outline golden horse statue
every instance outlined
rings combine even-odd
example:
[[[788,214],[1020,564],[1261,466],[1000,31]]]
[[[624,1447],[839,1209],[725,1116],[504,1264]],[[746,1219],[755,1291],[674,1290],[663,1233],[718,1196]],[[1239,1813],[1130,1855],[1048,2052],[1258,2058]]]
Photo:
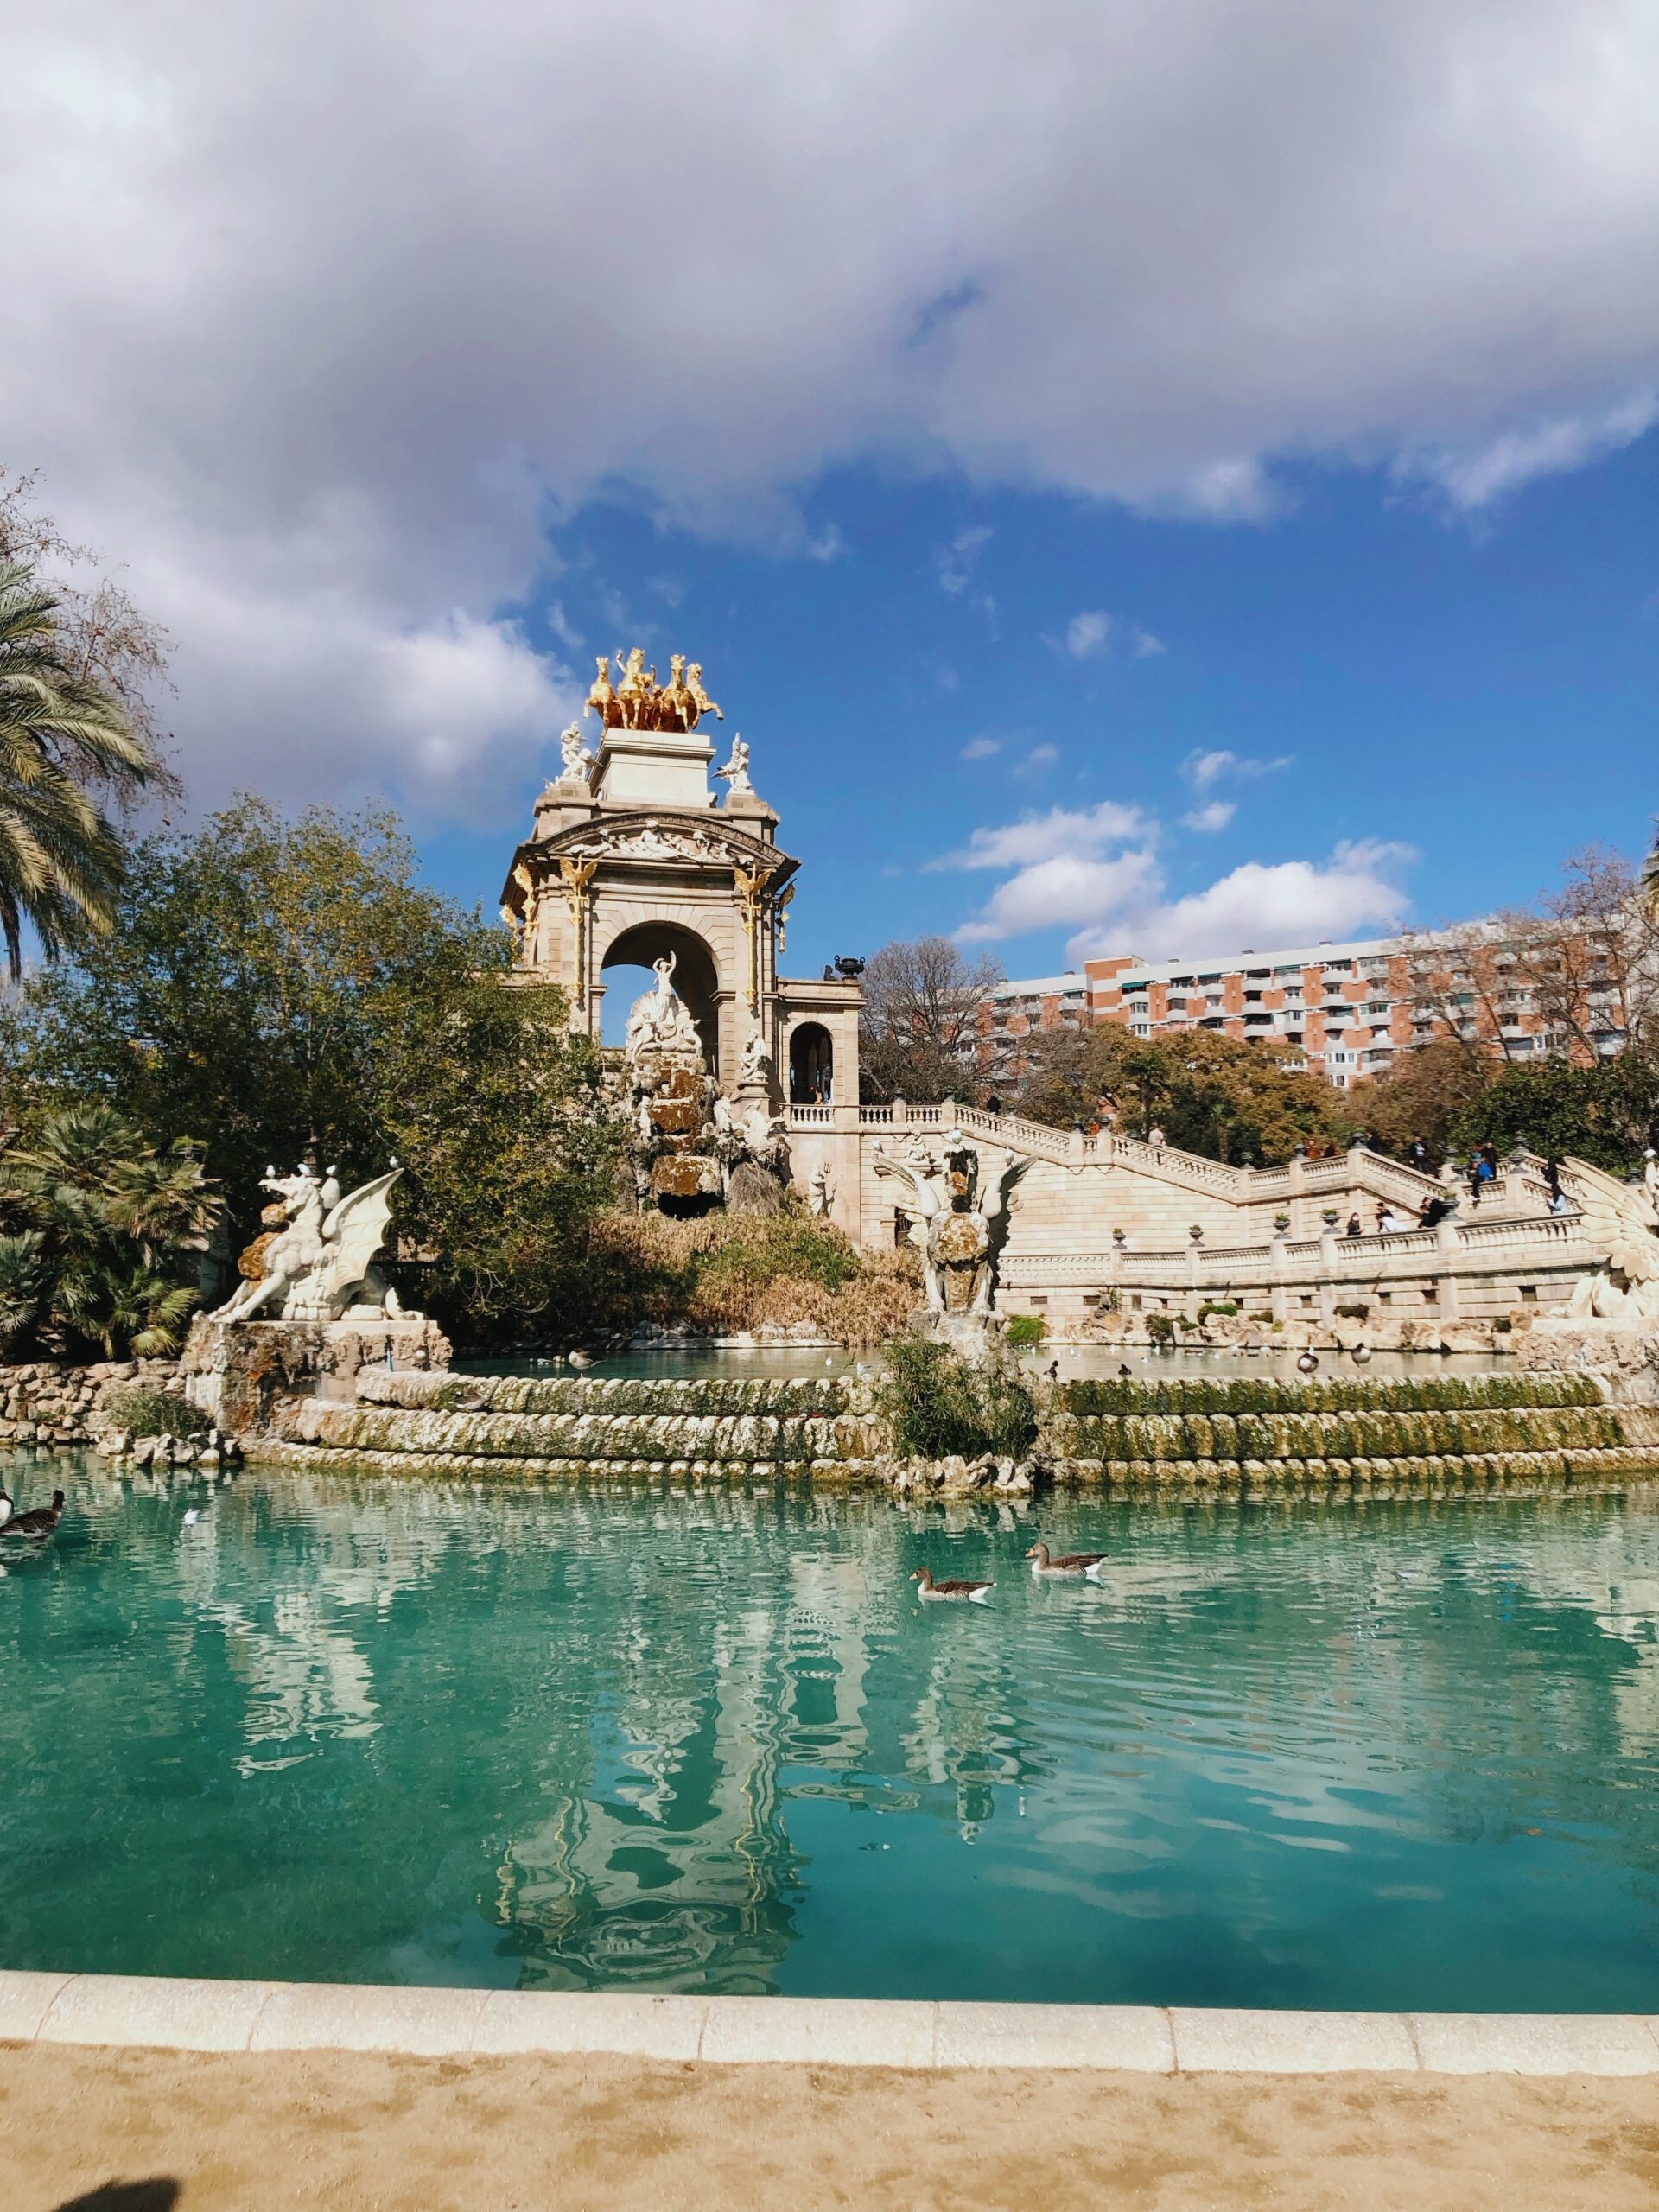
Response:
[[[686,671],[686,685],[694,702],[698,714],[711,713],[718,719],[723,720],[723,711],[709,696],[703,687],[702,663],[691,662]]]
[[[590,710],[596,712],[602,724],[610,728],[619,720],[616,694],[611,680],[609,657],[601,653],[596,657],[597,672],[584,704],[584,712]]]

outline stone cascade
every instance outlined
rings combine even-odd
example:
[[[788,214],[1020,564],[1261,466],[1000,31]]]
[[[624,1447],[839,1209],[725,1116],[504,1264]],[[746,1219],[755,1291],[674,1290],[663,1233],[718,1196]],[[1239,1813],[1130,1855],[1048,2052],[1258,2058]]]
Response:
[[[1370,1381],[1167,1380],[1034,1387],[1039,1403],[1039,1438],[1027,1460],[899,1461],[866,1385],[850,1378],[625,1380],[495,1378],[364,1370],[353,1404],[308,1397],[281,1403],[257,1453],[299,1464],[332,1464],[422,1476],[467,1475],[510,1480],[622,1479],[668,1484],[781,1479],[869,1484],[902,1494],[934,1490],[1020,1494],[1044,1480],[1127,1491],[1393,1497],[1621,1490],[1659,1481],[1659,1420],[1652,1408],[1611,1404],[1594,1376],[1560,1373]]]

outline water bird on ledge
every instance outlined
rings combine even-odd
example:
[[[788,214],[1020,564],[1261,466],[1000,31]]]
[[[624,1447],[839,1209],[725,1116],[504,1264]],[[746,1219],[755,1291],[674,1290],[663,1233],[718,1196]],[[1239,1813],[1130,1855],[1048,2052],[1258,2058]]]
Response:
[[[1082,1576],[1089,1574],[1104,1561],[1106,1554],[1074,1554],[1052,1556],[1046,1542],[1038,1542],[1024,1555],[1033,1563],[1032,1571],[1034,1576]]]
[[[931,1569],[925,1567],[913,1572],[910,1579],[918,1583],[918,1599],[928,1601],[966,1601],[983,1603],[995,1583],[988,1580],[949,1580],[936,1582]]]
[[[60,1522],[66,1499],[65,1492],[59,1489],[54,1491],[50,1505],[38,1508],[9,1518],[0,1533],[8,1537],[21,1537],[36,1541],[44,1541],[54,1533]]]

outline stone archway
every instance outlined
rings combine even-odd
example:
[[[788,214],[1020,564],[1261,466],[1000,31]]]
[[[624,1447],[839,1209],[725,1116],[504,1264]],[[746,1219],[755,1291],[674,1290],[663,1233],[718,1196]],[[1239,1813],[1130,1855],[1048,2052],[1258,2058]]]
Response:
[[[818,1021],[802,1021],[794,1026],[789,1039],[789,1103],[793,1106],[830,1103],[833,1097],[834,1047],[830,1030]]]
[[[712,1071],[720,1066],[719,1009],[720,980],[716,959],[708,943],[693,931],[677,923],[654,918],[623,928],[606,947],[601,959],[601,973],[614,967],[651,968],[656,961],[671,953],[675,959],[673,986],[687,1007],[702,1043],[705,1064]]]

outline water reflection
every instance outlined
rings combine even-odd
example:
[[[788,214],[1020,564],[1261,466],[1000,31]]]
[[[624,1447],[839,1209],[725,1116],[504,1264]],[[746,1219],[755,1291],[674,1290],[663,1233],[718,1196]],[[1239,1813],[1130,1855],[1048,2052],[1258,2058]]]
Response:
[[[13,1563],[0,1592],[0,1653],[16,1720],[0,1748],[0,1849],[20,1867],[0,1952],[5,1964],[509,1984],[1208,2002],[1624,2007],[1651,2000],[1659,1541],[1647,1513],[1611,1503],[1150,1509],[1077,1500],[986,1506],[737,1490],[543,1491],[282,1477],[225,1484],[86,1467],[53,1552]],[[1033,1583],[1020,1557],[1035,1533],[1112,1554],[1101,1586]],[[989,1608],[918,1607],[906,1577],[918,1561],[997,1578]]]

